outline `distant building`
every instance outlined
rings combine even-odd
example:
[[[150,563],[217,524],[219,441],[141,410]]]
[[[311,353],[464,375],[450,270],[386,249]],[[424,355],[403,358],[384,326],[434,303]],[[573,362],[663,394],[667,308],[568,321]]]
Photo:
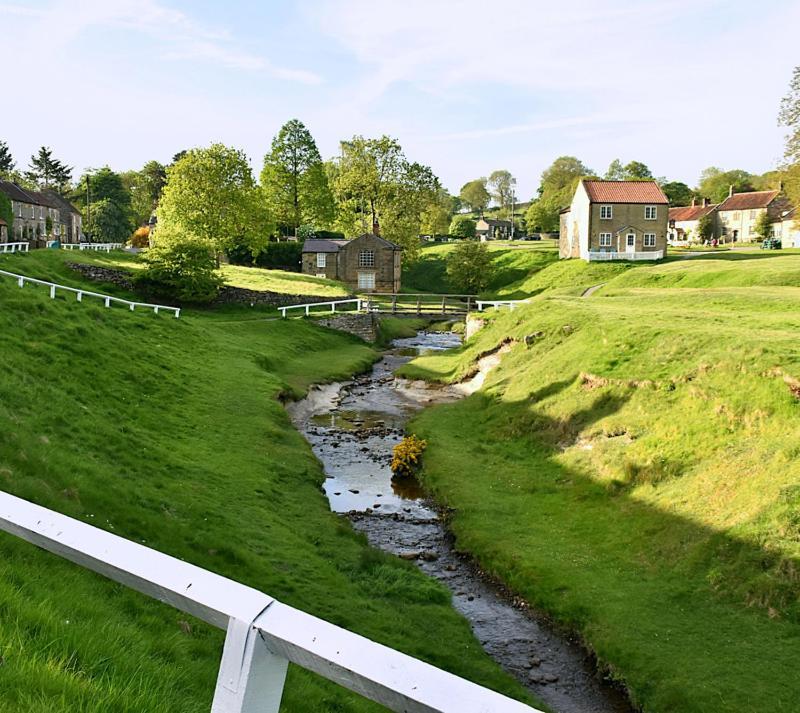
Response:
[[[13,234],[9,235],[9,239],[14,242],[29,242],[31,247],[44,247],[49,235],[54,234],[57,227],[60,223],[60,217],[58,209],[40,193],[24,189],[12,182],[0,180],[0,191],[11,200],[14,221],[12,230]],[[48,216],[52,227],[48,230]]]
[[[800,224],[798,224],[798,215],[795,207],[791,207],[782,211],[773,224],[773,236],[781,240],[783,247],[800,247]]]
[[[367,233],[351,240],[307,239],[304,244],[302,254],[302,273],[342,281],[355,291],[396,293],[400,291],[401,271],[401,247],[373,233]]]
[[[559,254],[561,258],[579,257],[587,261],[602,260],[657,260],[665,257],[667,244],[668,199],[655,181],[616,181],[584,179],[578,184],[570,206],[560,212]]]
[[[698,227],[699,221],[703,216],[711,214],[716,227],[716,217],[715,213],[718,206],[710,203],[705,197],[699,205],[694,198],[690,206],[676,207],[669,208],[668,217],[668,243],[672,245],[684,245],[698,238]]]
[[[8,235],[7,224],[4,219],[0,218],[0,242],[8,242]]]
[[[731,185],[728,198],[718,205],[716,212],[718,232],[717,236],[724,242],[752,241],[760,238],[755,226],[761,214],[768,211],[773,220],[780,220],[781,214],[792,207],[781,190],[756,191],[743,193],[734,193]]]
[[[60,238],[62,242],[71,243],[80,243],[83,234],[82,225],[82,217],[78,209],[65,198],[58,193],[47,188],[43,193],[50,201],[53,204],[57,206],[59,211],[61,228],[60,233]]]
[[[511,222],[506,220],[501,220],[481,217],[476,222],[476,237],[482,241],[498,239],[505,240],[509,239],[511,235]]]

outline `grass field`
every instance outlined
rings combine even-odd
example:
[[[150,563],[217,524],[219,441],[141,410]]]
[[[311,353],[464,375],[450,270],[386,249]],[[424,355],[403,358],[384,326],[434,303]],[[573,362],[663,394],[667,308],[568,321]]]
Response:
[[[448,381],[469,374],[476,358],[509,337],[518,340],[480,392],[461,402],[424,411],[413,423],[413,430],[428,440],[423,477],[428,487],[454,511],[452,525],[459,546],[477,555],[482,565],[529,600],[580,631],[599,656],[623,679],[647,712],[797,711],[800,690],[795,661],[800,647],[800,402],[800,282],[797,257],[776,253],[746,257],[731,254],[629,269],[587,300],[548,291],[512,313],[497,313],[459,353],[421,357],[404,369],[407,375]]]
[[[484,653],[465,622],[449,605],[449,593],[409,564],[371,550],[347,523],[330,513],[320,487],[324,475],[306,443],[292,427],[278,397],[303,392],[311,382],[341,378],[372,363],[375,352],[361,341],[299,321],[240,320],[247,310],[230,311],[225,321],[208,312],[186,310],[180,320],[47,297],[47,291],[0,278],[0,350],[4,365],[0,389],[0,488],[258,588],[285,602],[482,683],[524,698],[525,694]],[[0,535],[0,710],[24,713],[192,713],[209,708],[221,651],[222,633],[7,535]],[[333,712],[378,710],[363,699],[291,666],[282,710]],[[56,255],[39,253],[1,261],[3,269],[81,284]]]

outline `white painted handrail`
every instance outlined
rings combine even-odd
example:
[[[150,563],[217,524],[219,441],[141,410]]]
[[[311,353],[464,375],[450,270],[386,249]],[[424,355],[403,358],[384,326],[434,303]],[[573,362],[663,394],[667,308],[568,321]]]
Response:
[[[174,312],[175,318],[179,318],[181,309],[177,307],[132,301],[108,295],[62,285],[1,270],[0,275],[11,277],[17,280],[18,285],[21,289],[27,283],[42,285],[50,288],[50,297],[54,300],[57,290],[75,293],[78,303],[82,301],[83,296],[95,297],[103,300],[106,307],[110,307],[112,302],[127,305],[132,312],[137,307],[152,309],[157,315],[161,310]]]
[[[81,251],[85,250],[96,251],[103,251],[110,252],[111,250],[120,249],[123,247],[123,243],[62,243],[61,248],[71,250],[77,249]]]
[[[529,300],[499,300],[495,301],[483,300],[477,300],[476,303],[478,311],[483,311],[485,305],[486,306],[498,308],[507,306],[512,312],[518,304],[527,304]]]
[[[0,253],[29,252],[29,242],[6,242],[4,243],[0,243]]]
[[[0,529],[227,631],[211,713],[278,713],[289,661],[314,672],[391,709],[411,713],[541,713],[537,710],[281,603],[252,588],[95,527],[0,491]]]
[[[588,261],[614,261],[618,260],[643,261],[659,260],[663,258],[664,254],[664,250],[657,250],[655,251],[625,252],[610,251],[606,252],[600,251],[590,251],[588,254]]]
[[[362,308],[362,300],[359,298],[352,299],[346,299],[322,302],[318,302],[305,304],[291,305],[277,308],[281,311],[283,318],[286,318],[287,310],[300,309],[304,309],[306,315],[310,315],[310,308],[321,307],[330,307],[330,312],[335,314],[337,305],[357,303],[356,311],[360,312]]]

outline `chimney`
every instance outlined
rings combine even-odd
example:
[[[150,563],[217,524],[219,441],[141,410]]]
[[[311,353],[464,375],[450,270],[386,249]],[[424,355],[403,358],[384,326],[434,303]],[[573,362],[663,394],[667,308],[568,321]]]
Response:
[[[708,207],[709,203],[709,199],[706,197],[704,197],[703,200],[703,208]]]
[[[380,228],[377,219],[373,221],[373,225],[372,230],[373,234],[377,236],[380,236]]]
[[[778,191],[782,193],[784,189],[784,184],[783,180],[780,180],[778,184]]]
[[[731,197],[734,193],[734,188],[733,184],[730,184],[729,187],[729,197]]]
[[[696,203],[696,199],[693,195],[691,203],[691,207],[695,207]]]

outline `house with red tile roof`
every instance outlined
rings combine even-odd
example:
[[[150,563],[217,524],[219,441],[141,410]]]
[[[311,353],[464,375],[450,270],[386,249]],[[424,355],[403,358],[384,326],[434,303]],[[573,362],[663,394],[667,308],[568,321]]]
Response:
[[[659,260],[665,256],[667,245],[667,228],[669,200],[655,181],[616,181],[583,179],[577,186],[571,204],[560,212],[559,253],[561,258],[578,257],[587,261],[604,260]]]
[[[670,245],[685,245],[698,238],[698,223],[703,216],[711,214],[716,224],[716,204],[711,204],[705,197],[700,204],[693,198],[691,206],[673,207],[669,208],[668,217],[668,231],[667,240]]]
[[[767,211],[774,222],[781,220],[781,214],[792,207],[781,190],[754,191],[743,193],[734,193],[732,185],[728,197],[716,207],[718,237],[724,242],[752,241],[762,239],[755,227],[761,214]]]

